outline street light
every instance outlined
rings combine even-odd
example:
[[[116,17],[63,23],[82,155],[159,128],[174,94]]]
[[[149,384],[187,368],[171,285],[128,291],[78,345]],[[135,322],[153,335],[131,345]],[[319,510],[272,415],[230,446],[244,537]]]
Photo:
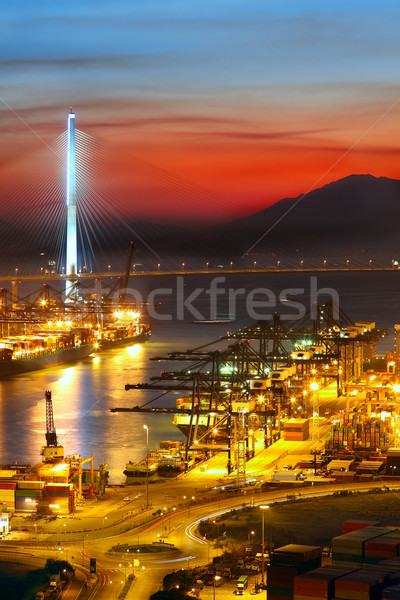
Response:
[[[215,600],[215,582],[221,579],[221,576],[217,575],[215,575],[213,582],[213,599]]]
[[[82,539],[82,563],[84,567],[85,561],[84,563],[85,559],[85,554],[84,545],[85,537],[87,537],[87,535],[84,535]]]
[[[319,386],[317,382],[313,382],[310,384],[310,388],[313,392],[312,400],[313,420],[313,439],[314,443],[319,443]]]
[[[148,487],[148,478],[149,464],[148,447],[148,443],[149,429],[147,425],[143,425],[143,426],[146,431],[146,506],[146,510],[149,506]]]
[[[124,569],[125,583],[126,581],[126,562],[123,566],[120,562],[119,565],[119,567],[123,567]]]
[[[264,537],[265,529],[265,523],[264,516],[265,510],[269,510],[269,505],[260,505],[260,508],[262,512],[262,583],[264,583],[265,560],[265,550],[264,546],[265,544],[264,540],[265,536]]]
[[[115,580],[115,597],[117,600],[118,593],[117,595],[117,590],[118,582],[119,581]],[[114,583],[112,582],[114,581],[110,580],[110,584]],[[123,581],[121,581],[121,584],[123,584]]]

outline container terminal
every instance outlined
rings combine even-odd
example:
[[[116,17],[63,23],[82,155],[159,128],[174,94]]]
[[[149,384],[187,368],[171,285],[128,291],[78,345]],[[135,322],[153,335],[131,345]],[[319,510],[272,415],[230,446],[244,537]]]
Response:
[[[261,321],[197,348],[152,359],[188,363],[179,371],[163,371],[149,383],[126,384],[126,389],[141,389],[184,393],[177,399],[175,408],[154,408],[148,403],[142,406],[111,408],[112,412],[170,414],[177,426],[186,436],[185,442],[163,441],[159,450],[150,452],[140,461],[121,465],[121,473],[137,483],[153,477],[184,477],[196,481],[244,485],[251,481],[261,486],[267,483],[298,486],[336,481],[366,480],[378,476],[395,477],[400,465],[400,449],[398,445],[397,411],[400,388],[397,351],[387,353],[384,357],[376,358],[376,342],[389,334],[389,330],[377,328],[373,322],[353,322],[342,312],[334,319],[334,307],[329,303],[317,307],[317,319],[305,318],[287,327],[277,314],[271,322]],[[41,464],[24,470],[13,466],[0,472],[0,488],[8,491],[8,508],[34,512],[42,510],[52,513],[71,511],[85,496],[102,495],[107,479],[106,465],[93,469],[93,457],[64,457],[64,451],[57,443],[52,412],[51,393],[46,392],[46,443]],[[62,492],[63,501],[49,501],[51,489]],[[30,501],[27,489],[35,490]],[[286,456],[287,464],[282,467],[281,459]],[[90,469],[82,469],[85,463],[90,463]],[[399,331],[396,327],[396,345]]]
[[[162,371],[148,383],[126,383],[125,390],[153,390],[157,392],[180,394],[175,408],[152,407],[152,399],[142,406],[110,408],[112,412],[171,414],[174,423],[187,437],[180,452],[187,474],[192,470],[201,478],[207,472],[230,478],[238,483],[245,483],[250,476],[264,480],[265,464],[262,459],[266,449],[284,444],[286,453],[303,444],[313,459],[311,467],[317,466],[316,454],[319,458],[318,476],[325,477],[333,473],[325,467],[329,459],[349,459],[350,469],[341,464],[335,477],[348,470],[352,473],[341,477],[355,477],[357,468],[366,477],[387,470],[392,475],[400,466],[397,420],[400,380],[399,327],[396,326],[396,349],[379,357],[376,353],[376,343],[390,333],[388,329],[378,328],[374,322],[353,321],[342,311],[337,311],[331,302],[319,305],[296,322],[287,324],[276,313],[272,321],[261,321],[196,348],[150,359],[161,362],[183,362],[182,369]],[[141,460],[143,471],[151,463],[149,458]],[[294,473],[285,473],[286,479],[297,480]],[[310,468],[308,474],[317,476],[317,468]],[[152,465],[157,461],[151,457]]]

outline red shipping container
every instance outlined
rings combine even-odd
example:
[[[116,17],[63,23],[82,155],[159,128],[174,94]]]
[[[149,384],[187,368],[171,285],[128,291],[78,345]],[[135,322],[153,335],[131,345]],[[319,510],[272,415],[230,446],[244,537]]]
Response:
[[[17,483],[12,483],[0,482],[0,491],[1,489],[10,490],[15,490],[17,485]]]

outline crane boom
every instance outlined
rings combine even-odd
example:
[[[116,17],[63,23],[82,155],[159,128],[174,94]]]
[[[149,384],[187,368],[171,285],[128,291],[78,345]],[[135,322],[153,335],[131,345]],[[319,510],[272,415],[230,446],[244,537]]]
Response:
[[[134,248],[134,242],[131,240],[128,256],[124,279],[121,280],[119,300],[122,303],[124,303],[126,298],[126,294],[128,286],[129,278],[131,267]]]
[[[45,436],[46,440],[46,444],[42,449],[41,453],[43,457],[43,462],[49,463],[62,461],[64,457],[64,448],[58,444],[57,436],[54,423],[52,397],[51,391],[45,391],[46,409],[46,432]]]
[[[58,444],[56,431],[54,423],[53,408],[52,400],[51,391],[45,391],[46,405],[46,442],[48,447],[57,447]]]

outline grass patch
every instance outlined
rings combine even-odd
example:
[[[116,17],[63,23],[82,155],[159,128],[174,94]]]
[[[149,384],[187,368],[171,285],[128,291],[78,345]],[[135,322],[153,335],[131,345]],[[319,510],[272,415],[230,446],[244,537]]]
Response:
[[[265,540],[271,538],[275,547],[291,543],[318,545],[326,546],[330,545],[332,537],[341,535],[343,522],[347,520],[364,520],[379,521],[380,525],[400,526],[400,496],[391,492],[386,492],[369,494],[356,493],[313,499],[299,500],[277,504],[271,504],[269,510],[265,511]],[[259,508],[253,507],[228,513],[208,523],[203,522],[199,528],[201,533],[209,539],[217,540],[230,539],[242,543],[261,544],[261,512]]]

